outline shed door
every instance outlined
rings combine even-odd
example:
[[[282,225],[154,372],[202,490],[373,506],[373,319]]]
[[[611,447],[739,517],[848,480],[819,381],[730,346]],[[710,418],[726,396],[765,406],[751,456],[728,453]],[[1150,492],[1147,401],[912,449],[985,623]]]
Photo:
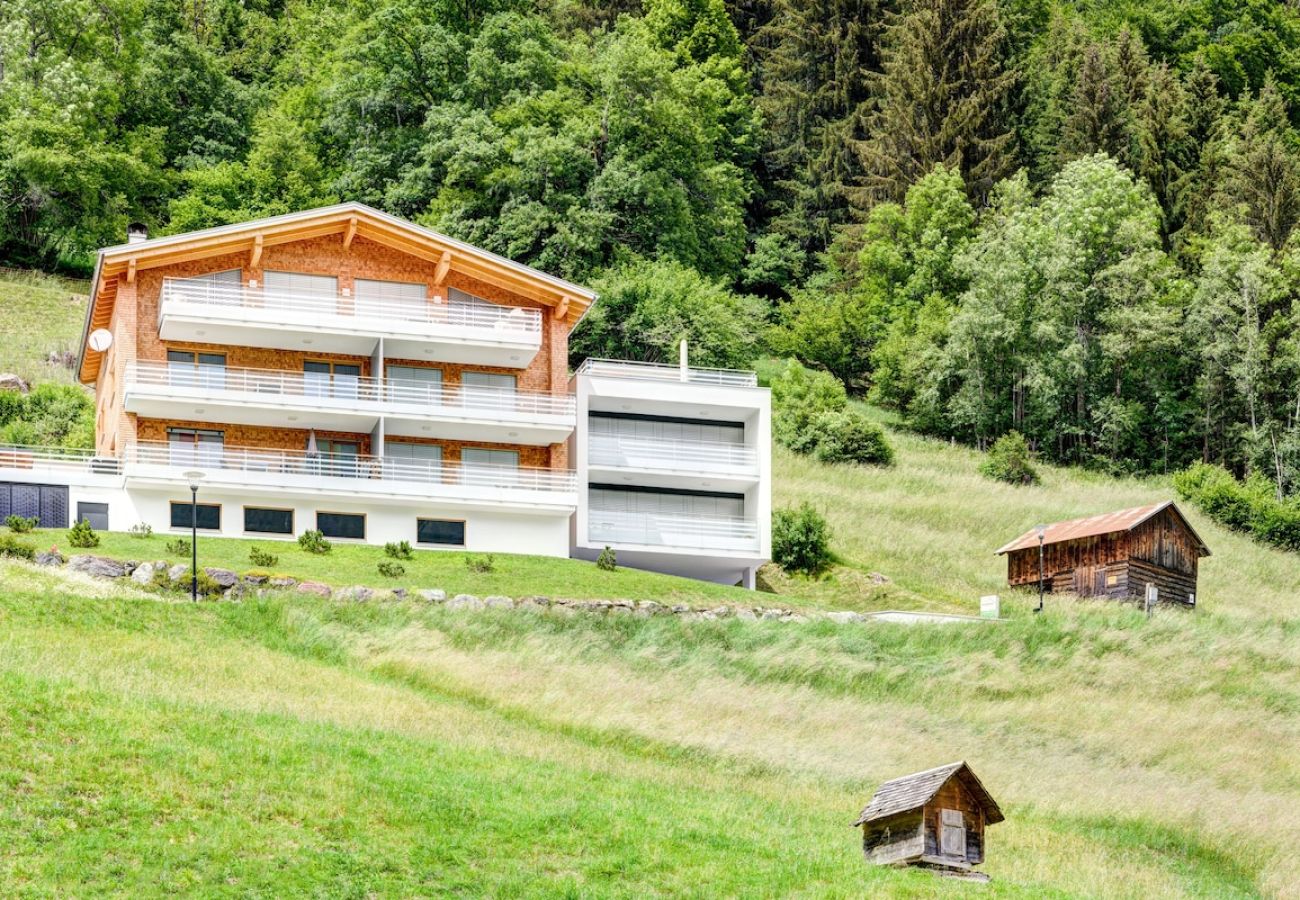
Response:
[[[966,837],[963,816],[961,810],[941,809],[941,826],[940,847],[941,853],[946,856],[966,857]]]

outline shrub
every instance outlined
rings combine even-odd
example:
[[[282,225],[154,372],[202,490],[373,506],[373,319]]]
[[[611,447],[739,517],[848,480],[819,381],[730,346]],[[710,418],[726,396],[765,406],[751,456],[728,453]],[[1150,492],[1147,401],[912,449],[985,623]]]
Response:
[[[91,548],[99,545],[100,539],[88,521],[83,519],[75,523],[68,533],[68,540],[70,545],[77,548]]]
[[[249,559],[251,564],[257,567],[269,568],[278,565],[278,556],[263,550],[256,546],[251,546],[249,552]]]
[[[131,536],[137,538],[146,538],[152,535],[152,526],[147,523],[141,522],[130,527],[128,531]]]
[[[308,530],[298,537],[299,547],[309,553],[321,555],[329,553],[333,547],[320,530]]]
[[[596,562],[597,568],[604,571],[615,571],[617,567],[616,554],[611,547],[606,546],[600,554]]]
[[[830,548],[830,528],[824,517],[807,502],[803,502],[797,509],[780,509],[773,514],[772,549],[774,561],[788,571],[816,574],[826,567],[832,559]]]
[[[1040,478],[1033,464],[1033,454],[1024,436],[1016,431],[1010,431],[997,439],[987,453],[979,468],[980,473],[995,480],[1014,485],[1026,485],[1039,484]]]
[[[477,574],[489,573],[494,571],[494,557],[491,553],[481,557],[472,555],[466,555],[465,560],[467,569],[470,573]]]
[[[399,542],[389,542],[384,545],[384,551],[385,555],[393,559],[404,560],[411,560],[413,557],[413,549],[408,541],[404,540]]]
[[[30,560],[34,559],[35,553],[34,547],[18,540],[12,534],[0,534],[0,557],[6,557]]]
[[[39,518],[27,517],[11,514],[5,518],[5,524],[13,533],[30,533],[39,523]]]
[[[846,463],[873,464],[887,466],[893,463],[894,455],[882,429],[857,410],[848,409],[841,411],[824,412],[814,420],[811,427],[815,440],[814,456],[821,461],[831,463]]]
[[[180,556],[189,557],[192,549],[190,541],[184,538],[178,538],[168,542],[165,546],[168,553],[173,555]]]
[[[191,591],[191,578],[188,569],[182,577],[173,582],[166,568],[155,570],[150,583],[151,587],[164,591],[189,595]],[[198,596],[205,598],[211,598],[221,596],[224,590],[220,584],[203,570],[199,568],[195,581],[195,586]]]
[[[1199,463],[1175,475],[1172,482],[1181,498],[1192,501],[1211,519],[1231,529],[1248,533],[1258,540],[1290,551],[1300,551],[1300,503],[1294,499],[1279,501],[1273,491],[1272,484],[1263,476],[1253,475],[1243,483],[1221,466]]]
[[[847,394],[842,384],[828,373],[808,369],[792,359],[783,372],[772,380],[771,389],[774,408],[774,435],[779,442],[797,452],[810,452],[815,448],[816,438],[812,431],[812,423],[822,414],[844,410],[847,405]]]
[[[377,569],[380,575],[387,577],[393,578],[402,577],[405,573],[405,568],[401,563],[391,560],[386,559],[378,561],[377,565]]]

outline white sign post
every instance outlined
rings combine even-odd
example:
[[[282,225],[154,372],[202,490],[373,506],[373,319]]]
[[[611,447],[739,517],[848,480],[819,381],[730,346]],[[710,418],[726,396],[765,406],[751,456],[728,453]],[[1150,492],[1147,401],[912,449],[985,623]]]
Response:
[[[997,595],[987,595],[980,598],[980,614],[981,618],[995,619],[1000,618],[1000,597]]]

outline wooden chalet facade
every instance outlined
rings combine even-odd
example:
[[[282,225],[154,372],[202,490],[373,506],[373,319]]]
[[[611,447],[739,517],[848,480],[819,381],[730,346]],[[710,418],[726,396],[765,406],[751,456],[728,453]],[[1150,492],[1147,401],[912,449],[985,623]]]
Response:
[[[883,783],[853,825],[863,829],[863,850],[868,862],[889,865],[912,865],[966,873],[985,860],[985,827],[1005,820],[1001,810],[965,762],[957,762]]]
[[[1159,600],[1193,607],[1196,602],[1199,558],[1211,555],[1208,548],[1172,501],[1048,525],[1043,540],[1043,578],[1045,591],[1122,600],[1143,600],[1147,584],[1155,584]],[[1007,557],[1009,584],[1014,587],[1037,587],[1039,580],[1039,540],[1037,531],[1032,529],[996,552]]]

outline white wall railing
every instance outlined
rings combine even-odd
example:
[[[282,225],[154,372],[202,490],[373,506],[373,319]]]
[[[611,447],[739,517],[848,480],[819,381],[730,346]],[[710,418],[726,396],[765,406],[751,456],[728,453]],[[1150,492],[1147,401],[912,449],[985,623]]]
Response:
[[[0,469],[45,470],[72,472],[86,472],[100,474],[117,474],[120,462],[113,456],[99,456],[93,450],[0,444]]]
[[[308,317],[316,324],[320,323],[317,317],[342,318],[366,328],[374,328],[376,323],[385,321],[412,322],[447,326],[457,330],[466,329],[490,331],[494,336],[504,332],[541,339],[541,312],[536,309],[483,304],[406,302],[390,299],[371,299],[315,292],[298,292],[214,283],[203,279],[167,278],[163,282],[160,310],[165,314],[169,303],[197,304],[215,309],[263,310]]]
[[[322,399],[420,406],[424,414],[435,415],[440,411],[489,415],[505,414],[573,417],[575,408],[573,396],[476,386],[453,386],[398,379],[382,379],[334,374],[136,361],[127,366],[126,385],[200,390],[213,396],[259,394],[280,400],[288,398]]]
[[[710,471],[725,470],[756,472],[758,467],[758,455],[755,449],[740,443],[681,440],[605,433],[592,433],[589,437],[590,446],[588,458],[589,465],[683,471],[706,469]]]
[[[757,377],[754,371],[712,368],[682,367],[658,363],[587,358],[578,369],[576,374],[606,377],[687,382],[732,387],[757,387]]]
[[[605,510],[591,507],[588,511],[588,538],[593,542],[622,543],[707,550],[758,550],[758,531],[756,522],[740,517],[715,517]]]
[[[174,444],[163,442],[139,442],[127,446],[125,453],[128,475],[136,465],[169,467],[179,479],[185,470],[196,468],[208,472],[211,479],[230,473],[284,476],[303,476],[370,481],[469,486],[495,489],[549,492],[573,492],[576,484],[574,471],[524,467],[517,468],[469,464],[450,461],[401,459],[361,455],[311,453],[300,451],[225,446],[216,443]]]

